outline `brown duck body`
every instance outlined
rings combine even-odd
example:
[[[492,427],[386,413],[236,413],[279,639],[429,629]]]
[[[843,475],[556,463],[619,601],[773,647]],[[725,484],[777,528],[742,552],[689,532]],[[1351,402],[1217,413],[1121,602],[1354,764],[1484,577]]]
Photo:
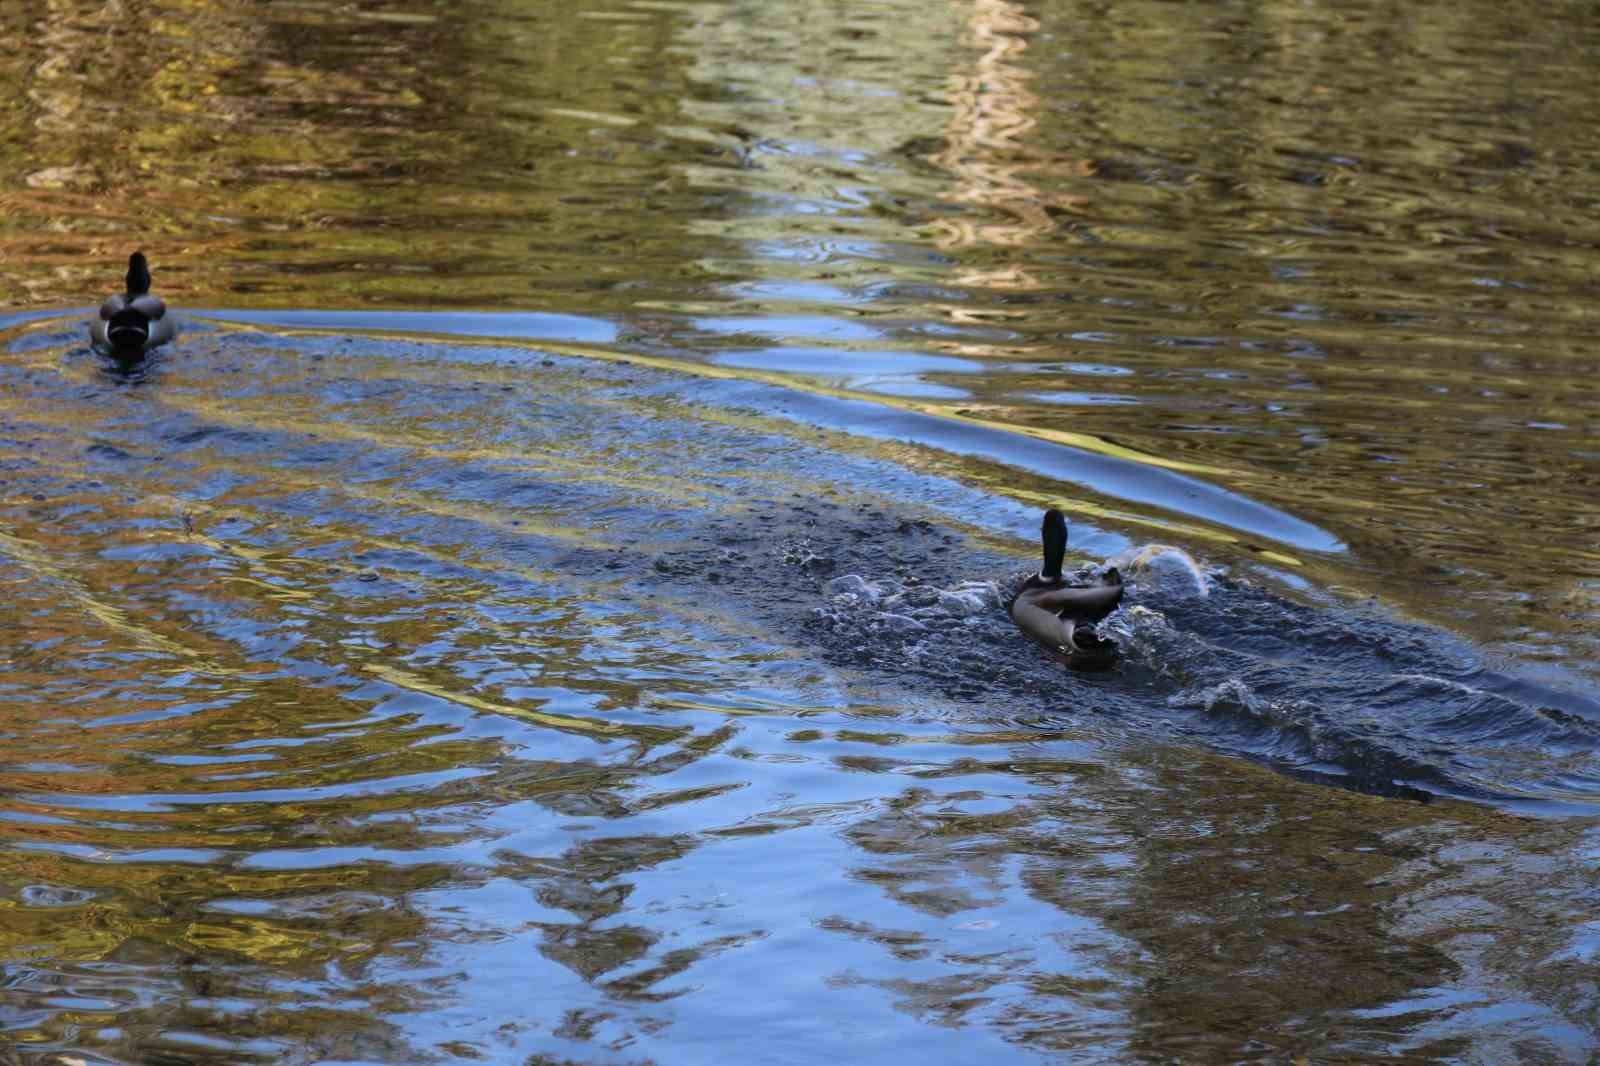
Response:
[[[119,358],[128,359],[141,357],[147,352],[172,340],[177,332],[175,320],[168,314],[165,302],[150,293],[150,276],[148,265],[141,251],[130,255],[125,294],[113,294],[102,303],[97,317],[90,324],[91,341],[96,346]]]
[[[1065,516],[1053,509],[1046,512],[1041,528],[1045,564],[1039,573],[1027,579],[1010,606],[1010,617],[1021,631],[1040,644],[1064,657],[1066,665],[1080,669],[1104,669],[1115,661],[1116,645],[1093,634],[1092,626],[1115,610],[1124,594],[1120,575],[1113,569],[1096,585],[1068,585],[1061,574],[1067,538]]]

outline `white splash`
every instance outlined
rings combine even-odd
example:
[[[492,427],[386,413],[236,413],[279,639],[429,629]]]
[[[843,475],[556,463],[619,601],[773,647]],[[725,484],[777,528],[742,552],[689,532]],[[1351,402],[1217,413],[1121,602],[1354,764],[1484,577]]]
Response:
[[[1211,590],[1211,582],[1197,561],[1182,549],[1167,545],[1153,544],[1127,550],[1107,560],[1108,564],[1117,567],[1125,579],[1151,585],[1162,592],[1171,595],[1191,595],[1203,598],[1208,597]]]

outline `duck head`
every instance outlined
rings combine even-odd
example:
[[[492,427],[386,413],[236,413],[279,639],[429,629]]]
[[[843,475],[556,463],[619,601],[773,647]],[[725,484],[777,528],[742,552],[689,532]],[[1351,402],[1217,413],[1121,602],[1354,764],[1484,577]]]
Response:
[[[1060,511],[1052,508],[1046,511],[1043,517],[1041,528],[1041,538],[1043,550],[1043,564],[1039,573],[1041,579],[1048,582],[1061,581],[1064,556],[1068,540],[1068,531],[1066,519]]]
[[[150,293],[151,277],[146,258],[141,250],[130,254],[128,271],[126,277],[126,292],[130,302],[136,297]]]

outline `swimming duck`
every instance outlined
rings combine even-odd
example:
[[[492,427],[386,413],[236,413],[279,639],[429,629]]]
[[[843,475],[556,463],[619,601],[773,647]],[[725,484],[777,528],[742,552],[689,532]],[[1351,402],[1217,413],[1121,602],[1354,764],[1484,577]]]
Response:
[[[1110,666],[1116,657],[1116,644],[1097,636],[1090,627],[1116,608],[1124,593],[1119,571],[1111,568],[1097,585],[1075,586],[1066,584],[1062,575],[1062,564],[1067,543],[1067,523],[1060,510],[1047,509],[1042,520],[1043,568],[1024,583],[1009,607],[1010,616],[1020,630],[1039,643],[1063,656],[1068,666],[1080,669],[1102,669]]]
[[[130,256],[126,282],[126,293],[109,296],[100,307],[98,317],[89,325],[93,344],[119,358],[134,359],[173,339],[177,332],[174,318],[169,316],[164,302],[150,293],[151,277],[145,255],[137,251]]]

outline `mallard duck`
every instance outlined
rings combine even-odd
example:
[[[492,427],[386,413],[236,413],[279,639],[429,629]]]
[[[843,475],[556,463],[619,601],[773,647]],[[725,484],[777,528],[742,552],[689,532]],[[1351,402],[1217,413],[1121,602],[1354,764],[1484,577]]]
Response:
[[[1043,568],[1025,581],[1010,605],[1009,615],[1020,630],[1039,643],[1063,656],[1068,666],[1081,669],[1101,669],[1112,665],[1117,645],[1094,634],[1091,626],[1115,610],[1123,595],[1123,585],[1117,569],[1109,570],[1096,585],[1075,586],[1066,584],[1061,572],[1067,541],[1067,523],[1060,510],[1046,510],[1042,522]]]
[[[136,358],[174,338],[177,332],[176,324],[162,300],[150,293],[151,277],[146,259],[141,251],[130,255],[126,283],[126,293],[109,296],[100,307],[98,316],[90,325],[91,341],[97,346],[120,358]]]

